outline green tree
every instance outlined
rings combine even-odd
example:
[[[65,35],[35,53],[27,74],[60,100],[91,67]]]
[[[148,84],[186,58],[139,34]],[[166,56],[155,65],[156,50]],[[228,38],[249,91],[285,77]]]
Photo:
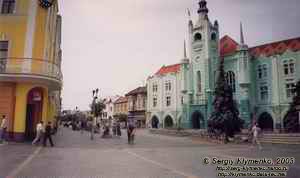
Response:
[[[240,132],[240,131],[243,126],[244,121],[239,117],[239,113],[236,102],[233,99],[233,92],[231,88],[227,83],[225,79],[224,65],[224,61],[222,59],[219,66],[219,74],[215,90],[215,97],[213,103],[214,110],[213,111],[209,119],[208,120],[208,128],[209,132],[211,132],[221,134],[225,134],[225,138],[227,142],[228,141],[228,137],[233,137],[235,133]]]
[[[90,105],[92,112],[92,113],[95,117],[99,117],[105,108],[106,107],[103,100],[101,100],[97,102],[95,101]]]
[[[293,92],[295,95],[293,98],[293,100],[285,117],[284,118],[284,127],[286,132],[299,132],[300,130],[299,124],[300,101],[300,79],[297,83],[295,88]]]

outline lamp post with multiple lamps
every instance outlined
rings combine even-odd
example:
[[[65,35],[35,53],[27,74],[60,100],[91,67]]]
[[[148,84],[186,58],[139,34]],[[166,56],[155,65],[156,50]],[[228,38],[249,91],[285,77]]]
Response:
[[[96,101],[97,103],[99,89],[98,88],[94,90],[93,90],[92,94],[93,93],[92,97],[93,97],[91,109],[92,118],[91,133],[91,140],[95,139],[94,138],[94,130],[96,123],[97,112],[96,109]]]

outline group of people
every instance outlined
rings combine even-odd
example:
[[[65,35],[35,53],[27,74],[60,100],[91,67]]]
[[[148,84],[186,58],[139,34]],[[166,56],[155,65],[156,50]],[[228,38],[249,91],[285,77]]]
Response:
[[[49,121],[45,127],[43,121],[41,121],[37,124],[36,129],[36,136],[32,143],[32,145],[36,145],[38,142],[43,141],[43,146],[47,146],[47,141],[49,141],[51,146],[53,147],[54,146],[52,138],[53,133],[54,134],[55,130],[56,129],[52,128],[52,123],[50,122]],[[251,129],[250,132],[252,136],[252,144],[254,145],[258,145],[259,149],[263,149],[259,141],[259,134],[261,130],[257,125],[256,122]],[[0,128],[0,144],[2,144],[5,140],[6,142],[6,137],[8,125],[8,123],[7,119],[5,115],[2,115],[2,118]],[[133,144],[134,142],[135,131],[136,131],[134,122],[128,122],[127,129],[128,144]],[[117,123],[114,123],[112,129],[114,137],[115,136],[121,136],[121,127],[119,122],[115,122]],[[108,135],[109,135],[109,131],[110,129],[108,124],[107,123],[104,127],[103,136]],[[80,123],[81,131],[82,133],[85,126],[83,122]]]
[[[103,130],[101,137],[104,138],[110,138],[113,136],[120,137],[121,137],[122,133],[121,129],[121,125],[120,122],[117,121],[112,124],[112,126],[108,123],[104,123],[102,128]],[[128,144],[132,144],[134,143],[135,127],[136,129],[134,122],[128,122],[127,126],[127,130]],[[82,121],[80,121],[78,125],[81,132],[82,134],[85,129],[85,127],[89,124],[86,124]],[[94,125],[97,130],[99,130],[96,132],[100,133],[100,129],[101,127],[99,122],[95,123],[97,124],[92,124],[90,125]],[[111,132],[112,130],[112,135],[111,134],[110,130]]]
[[[54,129],[52,127],[52,123],[50,122],[49,121],[45,127],[43,121],[41,121],[37,124],[36,129],[36,136],[32,143],[32,145],[35,145],[42,140],[43,140],[43,145],[44,147],[47,146],[47,141],[48,139],[52,148],[54,146],[52,138],[53,132],[54,134]]]

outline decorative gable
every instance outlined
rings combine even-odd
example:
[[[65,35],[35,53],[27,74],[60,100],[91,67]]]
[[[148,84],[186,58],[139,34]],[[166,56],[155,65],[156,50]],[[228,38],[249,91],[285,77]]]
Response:
[[[220,55],[221,57],[224,56],[232,54],[237,50],[238,44],[237,42],[232,39],[232,38],[227,35],[225,35],[225,36],[221,38],[220,43]]]

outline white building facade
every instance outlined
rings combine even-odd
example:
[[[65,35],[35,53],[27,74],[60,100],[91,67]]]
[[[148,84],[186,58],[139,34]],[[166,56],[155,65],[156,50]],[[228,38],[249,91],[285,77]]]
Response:
[[[148,127],[157,128],[161,127],[165,128],[172,127],[177,124],[181,116],[182,106],[183,99],[181,93],[181,78],[182,76],[180,71],[181,64],[174,64],[176,65],[164,66],[156,73],[152,76],[147,79],[147,121]]]
[[[104,108],[103,113],[101,119],[104,120],[112,121],[113,120],[114,110],[114,103],[120,96],[117,95],[115,96],[108,97],[104,99],[105,109]]]

